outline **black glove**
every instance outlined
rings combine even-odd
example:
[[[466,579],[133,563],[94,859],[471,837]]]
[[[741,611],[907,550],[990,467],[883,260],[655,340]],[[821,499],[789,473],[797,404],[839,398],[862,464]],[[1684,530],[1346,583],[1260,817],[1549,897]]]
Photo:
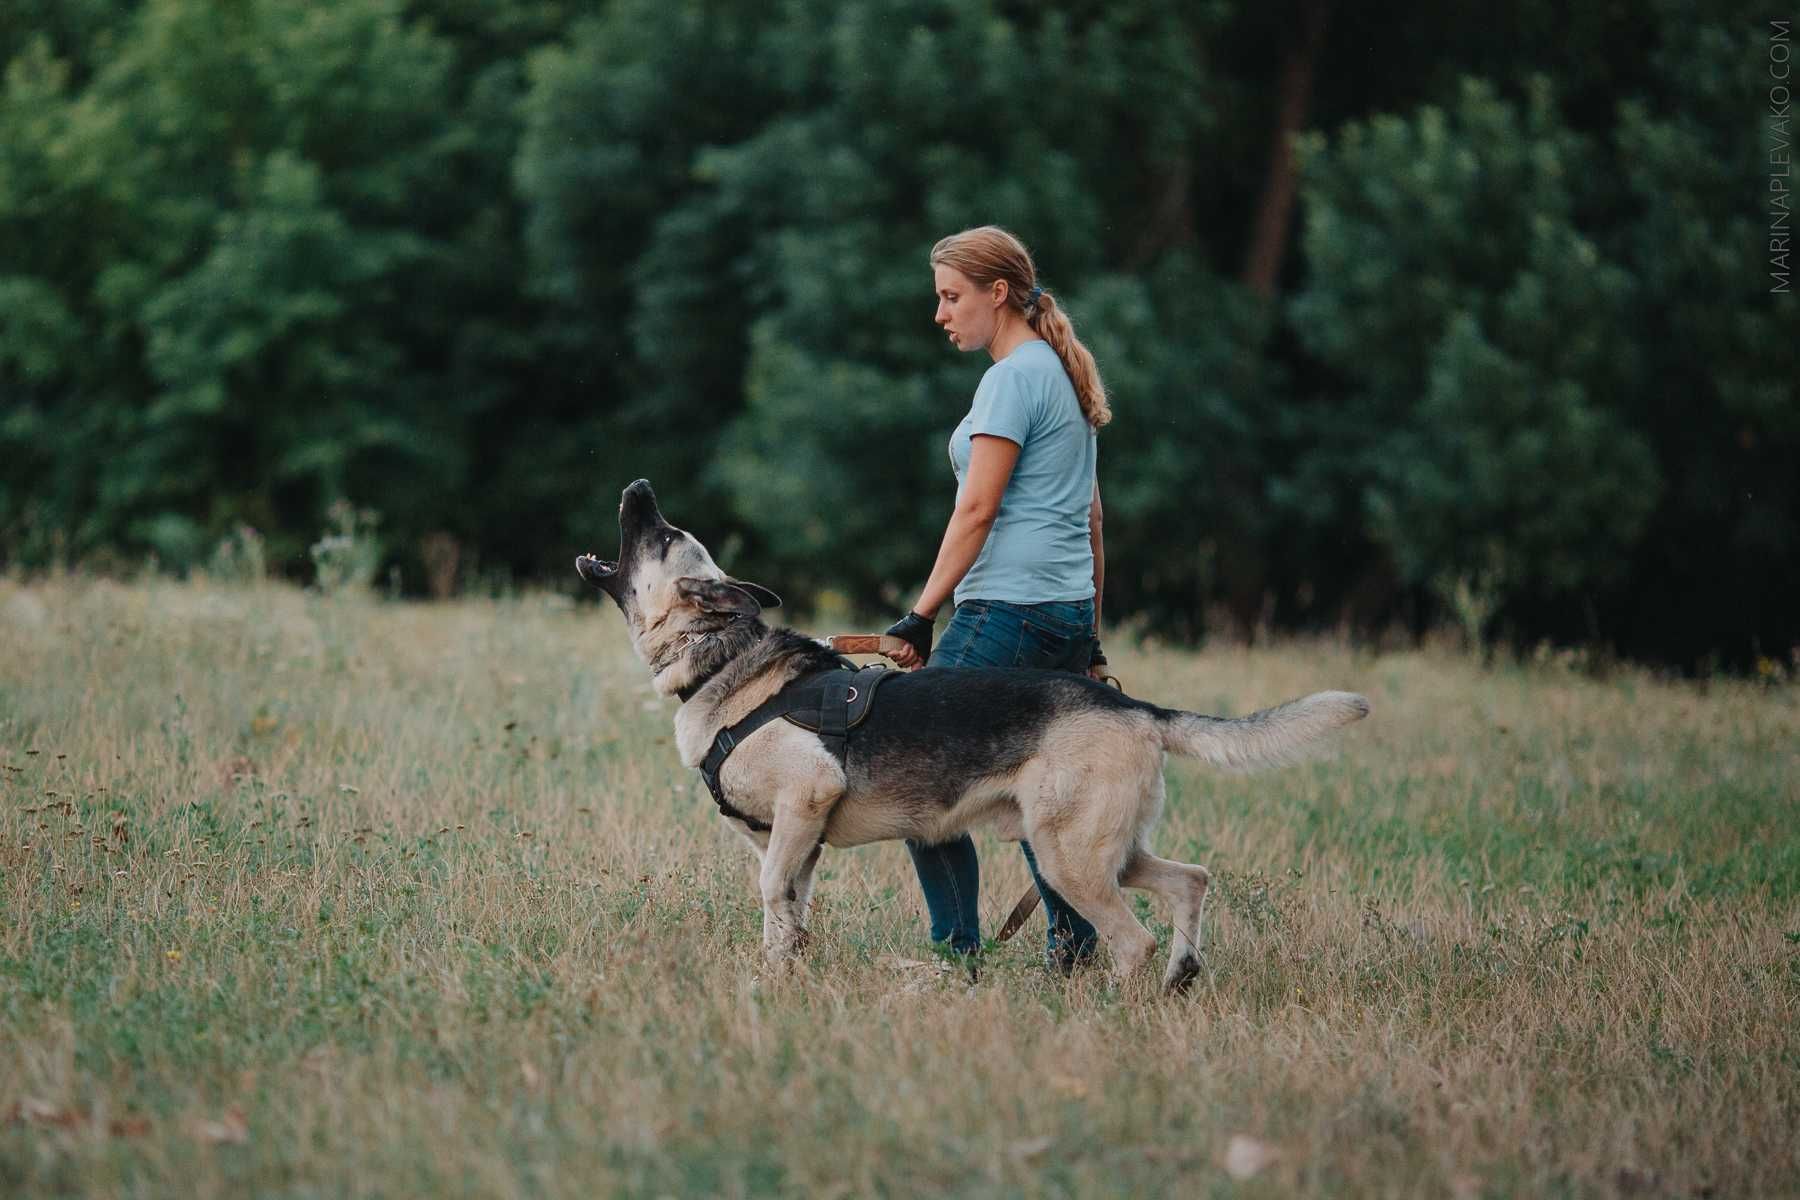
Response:
[[[932,645],[933,621],[914,612],[910,612],[884,632],[889,635],[899,637],[913,647],[919,655],[921,666],[928,662]]]
[[[1107,665],[1107,659],[1101,647],[1100,641],[1097,635],[1093,638],[1092,650],[1088,665],[1089,669]]]

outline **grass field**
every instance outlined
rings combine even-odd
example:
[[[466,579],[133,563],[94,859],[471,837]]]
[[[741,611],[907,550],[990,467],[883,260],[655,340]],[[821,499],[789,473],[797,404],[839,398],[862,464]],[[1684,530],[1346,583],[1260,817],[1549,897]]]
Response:
[[[1179,653],[1108,643],[1129,689],[1167,704],[1235,714],[1326,686],[1364,691],[1375,709],[1326,759],[1267,775],[1222,776],[1176,761],[1157,848],[1214,870],[1207,971],[1186,999],[1115,990],[1101,971],[1054,979],[1039,967],[1041,921],[989,955],[977,982],[931,962],[908,857],[894,844],[826,853],[807,960],[790,975],[762,966],[752,868],[671,746],[672,702],[653,696],[614,613],[548,596],[427,606],[306,595],[290,588],[61,580],[0,583],[0,1195],[468,1195],[1771,1195],[1800,1194],[1800,688],[1674,684],[1626,671],[1600,683],[1551,665],[1483,669],[1451,654],[1372,654],[1325,642]],[[1026,881],[1018,851],[980,836],[990,930]],[[1165,913],[1140,907],[1166,945]]]

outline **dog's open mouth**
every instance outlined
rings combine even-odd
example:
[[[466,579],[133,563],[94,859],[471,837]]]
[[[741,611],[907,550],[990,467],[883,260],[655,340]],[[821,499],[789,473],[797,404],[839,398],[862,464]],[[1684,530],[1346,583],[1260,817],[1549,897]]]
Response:
[[[576,564],[578,574],[592,582],[598,582],[616,575],[619,564],[615,561],[602,559],[592,554],[584,554],[577,557]]]

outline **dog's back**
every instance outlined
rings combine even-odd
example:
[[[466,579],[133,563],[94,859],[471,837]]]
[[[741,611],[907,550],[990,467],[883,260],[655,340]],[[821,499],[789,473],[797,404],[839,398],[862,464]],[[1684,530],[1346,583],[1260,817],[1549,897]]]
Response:
[[[1059,744],[1066,746],[1095,718],[1147,750],[1155,743],[1156,708],[1089,679],[1065,672],[1012,669],[956,668],[911,672],[885,682],[868,717],[857,730],[846,765],[846,795],[853,798],[873,795],[907,813],[914,822],[932,822],[974,792],[997,788],[1004,792],[1015,773]]]
[[[857,732],[845,779],[850,795],[875,791],[921,815],[954,804],[973,783],[1013,774],[1035,757],[1080,758],[1085,748],[1118,735],[1141,742],[1146,753],[1175,752],[1228,768],[1251,769],[1289,762],[1328,733],[1368,714],[1367,700],[1352,693],[1322,692],[1239,718],[1220,718],[1160,706],[1130,697],[1086,677],[1058,671],[960,668],[909,673],[886,681],[871,712]]]

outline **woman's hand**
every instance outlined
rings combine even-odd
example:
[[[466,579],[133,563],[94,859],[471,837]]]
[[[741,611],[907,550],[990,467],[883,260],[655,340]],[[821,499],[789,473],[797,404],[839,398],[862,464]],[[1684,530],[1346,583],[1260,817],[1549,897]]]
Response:
[[[929,659],[932,643],[933,621],[911,610],[903,618],[884,632],[901,639],[907,643],[891,656],[894,662],[903,669],[911,670],[924,665]]]
[[[1093,647],[1087,670],[1088,677],[1097,681],[1104,682],[1109,676],[1106,657],[1101,647],[1097,633],[1093,639]]]

